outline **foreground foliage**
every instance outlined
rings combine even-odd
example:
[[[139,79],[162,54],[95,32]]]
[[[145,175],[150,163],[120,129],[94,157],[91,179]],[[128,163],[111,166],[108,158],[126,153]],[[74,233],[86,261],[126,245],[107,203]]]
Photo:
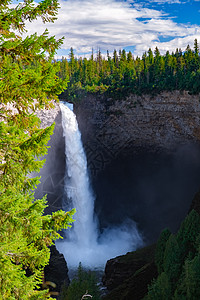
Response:
[[[151,48],[140,57],[134,57],[130,50],[127,54],[125,50],[117,52],[115,49],[111,56],[107,51],[107,57],[103,57],[99,50],[96,57],[92,54],[89,59],[83,58],[77,59],[74,55],[72,47],[69,56],[69,61],[63,57],[60,66],[59,76],[62,78],[70,77],[69,85],[65,97],[74,101],[86,92],[105,94],[109,97],[116,98],[123,98],[130,93],[156,93],[165,90],[169,91],[176,90],[186,90],[192,93],[200,93],[200,64],[199,45],[195,38],[193,50],[189,45],[183,50],[177,48],[175,52],[169,53],[169,50],[162,56],[157,46],[154,51]]]
[[[197,212],[193,210],[185,219],[176,235],[172,234],[167,230],[163,231],[159,239],[157,246],[156,257],[155,257],[159,275],[157,279],[153,281],[149,289],[147,297],[144,299],[160,300],[175,299],[173,300],[187,299],[200,300],[200,217]]]
[[[87,299],[100,300],[100,293],[99,288],[97,284],[97,280],[94,272],[86,270],[84,270],[80,262],[77,272],[76,276],[73,278],[68,288],[67,289],[63,289],[63,293],[61,299],[62,300],[76,300]]]
[[[58,69],[52,62],[55,51],[61,44],[63,40],[57,40],[53,37],[49,37],[47,30],[41,36],[33,35],[23,38],[18,34],[25,31],[25,21],[32,21],[40,16],[45,21],[54,21],[58,7],[58,0],[45,0],[37,5],[31,0],[27,0],[19,4],[14,8],[10,8],[11,0],[2,0],[0,4],[0,291],[1,299],[45,299],[49,296],[47,291],[40,290],[43,278],[43,271],[49,260],[50,255],[48,246],[52,245],[54,240],[61,236],[56,232],[63,228],[68,228],[72,222],[73,211],[69,212],[59,211],[49,215],[43,215],[46,202],[45,198],[35,201],[33,190],[39,182],[39,178],[31,178],[30,173],[34,171],[38,172],[45,161],[38,158],[47,153],[47,143],[53,131],[53,125],[45,129],[40,129],[40,122],[35,113],[36,109],[52,107],[52,101],[66,86],[66,82],[59,79],[56,75]]]

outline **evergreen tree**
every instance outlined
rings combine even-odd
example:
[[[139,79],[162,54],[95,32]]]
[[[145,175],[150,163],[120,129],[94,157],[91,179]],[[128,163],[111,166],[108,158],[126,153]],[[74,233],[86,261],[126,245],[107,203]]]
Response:
[[[64,57],[62,57],[62,59],[60,63],[57,63],[60,65],[60,69],[58,73],[58,76],[63,79],[65,80],[68,79],[69,75],[69,65],[67,59]],[[54,64],[56,63],[54,60]]]
[[[125,49],[123,49],[121,53],[120,60],[124,62],[126,62],[127,58]]]
[[[127,55],[127,59],[128,63],[132,62],[133,59],[131,51],[129,51]]]
[[[197,212],[192,210],[182,223],[177,235],[169,235],[169,231],[164,230],[158,242],[155,259],[158,268],[159,274],[158,278],[154,280],[149,288],[148,294],[144,299],[172,299],[176,300],[187,299],[191,299],[198,300],[200,297],[200,256],[199,252],[200,246],[200,217]]]
[[[166,245],[167,242],[171,234],[169,230],[168,229],[164,229],[166,230],[163,230],[158,240],[156,248],[155,261],[159,274],[161,274],[164,270],[164,265],[163,267],[164,260],[164,256]]]
[[[181,256],[182,252],[177,241],[176,237],[172,234],[171,234],[166,244],[166,247],[164,252],[164,256],[163,267],[164,271],[172,285],[175,286],[178,280],[181,273],[183,260],[183,257]]]
[[[75,70],[74,71],[75,67],[75,60],[74,51],[72,47],[70,49],[69,59],[70,58],[69,64],[71,76],[73,74]]]
[[[77,275],[76,276],[71,282],[67,290],[67,295],[65,299],[66,300],[77,300],[81,299],[82,296],[87,293],[92,296],[92,299],[96,300],[100,300],[100,296],[99,287],[98,289],[95,273],[90,271],[90,270],[87,271],[83,269],[81,264],[80,262],[78,269]]]
[[[196,300],[200,299],[200,256],[199,254],[195,256],[193,260],[188,259],[185,261],[183,275],[181,279],[181,282],[176,291],[174,299],[181,299],[181,295],[182,297],[184,294],[185,299],[191,299]]]
[[[176,49],[175,53],[167,51],[165,55],[161,55],[159,50],[156,46],[154,54],[150,48],[148,52],[143,54],[142,59],[139,57],[134,58],[130,50],[127,55],[125,50],[120,50],[118,55],[116,50],[114,50],[112,59],[108,51],[107,52],[107,59],[103,58],[99,50],[95,59],[93,53],[89,60],[85,59],[79,59],[78,61],[70,51],[70,62],[73,56],[74,63],[73,74],[68,70],[66,75],[70,78],[69,88],[67,93],[71,100],[81,96],[80,90],[84,96],[83,91],[102,93],[109,93],[111,97],[120,97],[129,93],[147,93],[158,92],[164,90],[185,90],[196,94],[200,92],[200,63],[199,46],[196,39],[194,42],[194,52],[188,45],[184,53],[183,53],[181,49]],[[64,72],[60,71],[59,74]]]
[[[118,55],[116,49],[115,49],[113,53],[113,60],[116,67],[118,67],[118,58],[119,60]]]
[[[152,48],[149,48],[148,53],[149,63],[152,65],[154,61],[153,53],[151,49]]]
[[[58,211],[50,215],[42,215],[47,204],[45,199],[34,200],[33,190],[39,182],[38,178],[31,178],[30,173],[34,171],[38,172],[45,161],[38,159],[48,151],[46,145],[53,131],[53,126],[45,129],[40,129],[40,122],[35,113],[36,109],[53,107],[53,101],[56,97],[66,86],[67,81],[61,80],[56,74],[59,70],[59,65],[53,64],[52,62],[56,49],[61,45],[62,41],[48,36],[47,30],[41,35],[34,34],[23,39],[18,33],[25,32],[25,20],[32,21],[40,16],[44,22],[54,21],[58,7],[58,0],[45,0],[33,6],[33,0],[20,3],[14,8],[9,7],[10,1],[2,0],[0,6],[0,132],[0,292],[2,299],[46,299],[49,291],[42,291],[38,289],[42,282],[44,266],[48,264],[50,254],[48,246],[52,245],[54,240],[61,237],[57,232],[61,229],[69,227],[72,221],[73,211],[69,212]]]
[[[194,210],[192,210],[182,223],[176,237],[182,252],[182,256],[185,257],[187,256],[189,252],[193,257],[194,255],[198,249],[199,245],[198,244],[198,240],[200,233],[200,217],[198,213]]]
[[[166,274],[164,272],[160,274],[156,280],[154,280],[149,288],[149,290],[148,295],[143,299],[148,300],[171,300],[172,298],[172,293],[171,284]]]
[[[195,55],[197,55],[198,57],[199,51],[199,47],[197,39],[195,39],[194,42],[194,49]]]

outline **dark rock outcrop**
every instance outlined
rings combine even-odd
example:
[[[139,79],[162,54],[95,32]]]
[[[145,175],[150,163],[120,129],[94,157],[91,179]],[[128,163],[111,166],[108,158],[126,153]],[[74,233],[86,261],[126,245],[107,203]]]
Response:
[[[103,283],[107,288],[109,292],[103,299],[106,300],[138,300],[143,298],[147,292],[148,288],[148,284],[150,284],[153,278],[157,278],[157,269],[154,262],[155,245],[152,245],[136,251],[128,253],[125,255],[117,257],[108,261],[105,270],[105,274],[103,278]]]
[[[67,264],[62,253],[61,255],[58,250],[57,250],[55,246],[51,246],[50,249],[51,252],[49,264],[45,267],[44,274],[45,282],[52,292],[56,292],[60,293],[63,285],[68,286],[69,284],[68,269]],[[56,284],[55,289],[51,284],[51,283]]]

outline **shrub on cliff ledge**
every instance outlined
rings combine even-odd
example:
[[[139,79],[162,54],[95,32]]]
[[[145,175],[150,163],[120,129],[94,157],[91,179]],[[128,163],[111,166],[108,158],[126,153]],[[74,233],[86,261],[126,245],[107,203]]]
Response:
[[[41,17],[43,21],[54,21],[58,6],[58,0],[46,0],[35,5],[33,0],[25,0],[14,8],[10,8],[11,0],[2,0],[0,4],[0,289],[1,299],[44,299],[48,297],[48,291],[40,291],[38,288],[42,281],[44,266],[48,263],[50,254],[48,246],[52,244],[54,240],[61,236],[57,233],[60,229],[69,227],[72,221],[73,211],[69,212],[58,211],[50,215],[43,216],[43,212],[46,205],[45,199],[34,200],[33,191],[40,179],[36,178],[30,178],[29,174],[33,171],[39,171],[44,161],[36,159],[47,152],[46,145],[53,131],[53,126],[45,129],[40,129],[39,120],[33,112],[37,109],[51,106],[51,100],[66,87],[66,82],[60,80],[56,75],[57,69],[52,63],[52,59],[56,50],[63,41],[48,36],[47,30],[40,36],[32,35],[23,39],[19,34],[25,31],[25,22]]]

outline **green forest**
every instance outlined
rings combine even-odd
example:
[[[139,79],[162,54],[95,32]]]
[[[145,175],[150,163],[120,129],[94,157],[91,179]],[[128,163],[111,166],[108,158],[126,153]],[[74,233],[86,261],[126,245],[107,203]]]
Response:
[[[177,300],[185,299],[192,300],[196,300],[200,299],[200,255],[199,251],[200,247],[200,218],[197,212],[194,209],[185,219],[182,223],[179,230],[176,234],[173,234],[167,229],[162,232],[158,241],[156,250],[155,259],[159,275],[152,283],[149,287],[148,295],[143,300],[172,300],[170,299]]]
[[[102,56],[100,49],[95,57],[93,51],[90,58],[75,58],[73,47],[69,54],[69,59],[63,57],[59,63],[60,67],[58,75],[61,79],[69,79],[68,88],[64,96],[67,99],[72,101],[77,99],[86,92],[105,94],[110,97],[123,97],[131,93],[137,94],[148,93],[157,93],[164,90],[170,91],[175,90],[186,90],[193,94],[200,93],[200,58],[198,42],[196,38],[193,46],[188,45],[185,50],[177,49],[171,53],[168,51],[162,56],[157,46],[154,51],[151,48],[140,57],[134,57],[130,50],[127,54],[124,49],[117,52],[115,49],[112,55],[107,50],[107,56]]]

